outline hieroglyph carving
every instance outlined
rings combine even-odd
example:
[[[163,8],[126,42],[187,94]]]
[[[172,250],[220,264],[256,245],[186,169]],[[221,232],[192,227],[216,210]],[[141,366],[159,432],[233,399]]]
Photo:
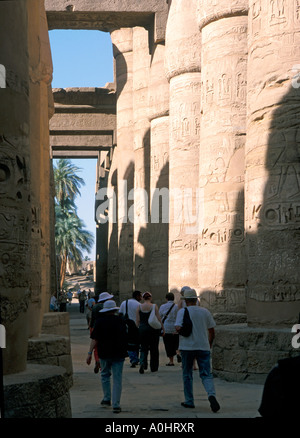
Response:
[[[29,261],[28,258],[30,221],[29,215],[27,210],[29,194],[29,183],[27,175],[27,168],[25,158],[17,153],[17,148],[0,136],[0,199],[1,203],[0,212],[0,287],[5,288],[28,287],[28,274],[27,270]],[[26,207],[23,210],[24,203]]]

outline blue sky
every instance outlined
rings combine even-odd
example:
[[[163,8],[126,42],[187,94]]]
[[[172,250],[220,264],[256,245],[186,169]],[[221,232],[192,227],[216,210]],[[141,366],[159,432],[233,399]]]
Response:
[[[51,30],[49,33],[53,64],[53,76],[52,87],[57,88],[80,87],[103,87],[108,82],[113,82],[113,58],[110,34],[98,31],[72,30]],[[79,217],[84,221],[86,228],[95,235],[94,207],[95,195],[96,169],[96,160],[92,159],[77,159],[72,161],[83,170],[79,174],[85,181],[85,186],[81,187],[81,197],[77,197],[76,202]],[[95,256],[95,244],[90,253],[83,253],[94,260]]]

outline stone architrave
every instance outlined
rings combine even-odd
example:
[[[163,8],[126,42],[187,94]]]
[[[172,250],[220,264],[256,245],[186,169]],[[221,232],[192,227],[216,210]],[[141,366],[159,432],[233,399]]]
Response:
[[[150,59],[149,48],[149,37],[148,32],[145,28],[139,27],[133,27],[133,126],[135,166],[134,179],[134,269],[134,289],[144,291],[149,289],[149,262],[148,258],[149,254],[148,250],[151,238],[148,227],[149,217],[150,168],[150,123],[148,117],[148,96],[149,74]]]
[[[170,128],[169,161],[170,215],[169,236],[169,288],[180,290],[183,285],[198,288],[198,239],[197,216],[197,189],[199,177],[200,120],[201,76],[201,37],[197,21],[197,1],[173,0],[170,8],[166,32],[165,72],[170,85],[169,130]]]
[[[169,219],[169,200],[168,196],[169,182],[169,84],[164,72],[165,44],[157,44],[152,48],[149,87],[149,100],[148,111],[151,128],[150,142],[151,146],[150,186],[151,190],[150,197],[150,221],[149,225],[151,238],[149,244],[150,249],[149,262],[149,286],[154,298],[155,302],[163,301],[168,290],[168,241]]]
[[[128,217],[128,213],[133,206],[133,201],[128,199],[129,192],[134,188],[134,171],[135,167],[134,162],[133,131],[133,32],[131,28],[122,28],[111,32],[111,37],[113,45],[113,51],[115,60],[117,96],[117,146],[118,168],[117,173],[118,195],[118,253],[119,275],[119,290],[120,298],[126,297],[132,293],[133,285],[133,235],[134,231],[133,226],[133,221]]]
[[[12,374],[26,370],[28,336],[28,308],[30,297],[29,283],[30,279],[30,241],[31,219],[30,188],[29,105],[29,70],[27,34],[28,30],[26,5],[25,1],[0,2],[0,39],[7,43],[0,46],[1,62],[6,68],[6,88],[1,89],[0,104],[0,249],[0,296],[1,322],[6,330],[6,347],[3,351],[3,368],[4,374]]]
[[[299,241],[300,205],[300,168],[299,95],[300,24],[299,1],[249,0],[249,10],[248,111],[245,165],[246,165],[245,206],[248,280],[247,289],[247,314],[248,324],[252,326],[291,327],[298,322],[300,310],[300,245]]]
[[[199,291],[201,295],[201,304],[208,307],[215,312],[245,312],[245,279],[244,216],[244,154],[246,135],[247,62],[247,28],[248,22],[244,0],[237,1],[225,0],[216,5],[209,0],[199,1],[198,21],[202,36],[202,49],[201,68],[202,82],[201,115],[201,143],[199,165],[199,194],[201,205],[199,220],[199,258],[198,263]]]

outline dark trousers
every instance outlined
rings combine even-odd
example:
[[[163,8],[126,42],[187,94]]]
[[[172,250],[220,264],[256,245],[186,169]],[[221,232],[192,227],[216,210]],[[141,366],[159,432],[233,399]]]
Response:
[[[146,326],[147,327],[140,326],[139,330],[140,334],[140,344],[141,348],[140,353],[140,363],[146,370],[147,366],[148,352],[150,352],[150,368],[152,372],[157,371],[159,366],[159,345],[160,329],[156,330]]]
[[[179,335],[177,334],[171,334],[167,333],[163,336],[163,340],[167,357],[171,357],[175,356],[178,349],[179,343]]]

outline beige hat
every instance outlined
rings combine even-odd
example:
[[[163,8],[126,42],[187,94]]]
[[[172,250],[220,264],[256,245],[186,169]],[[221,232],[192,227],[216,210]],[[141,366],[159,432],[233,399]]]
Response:
[[[102,310],[100,310],[100,313],[107,312],[120,309],[117,307],[116,302],[112,300],[107,300],[109,301],[105,301],[104,305]]]
[[[183,299],[196,299],[198,298],[195,290],[191,288],[189,288],[184,290],[184,295],[180,298]]]
[[[103,301],[108,300],[114,297],[114,296],[108,293],[108,292],[104,292],[99,295],[98,303]]]

